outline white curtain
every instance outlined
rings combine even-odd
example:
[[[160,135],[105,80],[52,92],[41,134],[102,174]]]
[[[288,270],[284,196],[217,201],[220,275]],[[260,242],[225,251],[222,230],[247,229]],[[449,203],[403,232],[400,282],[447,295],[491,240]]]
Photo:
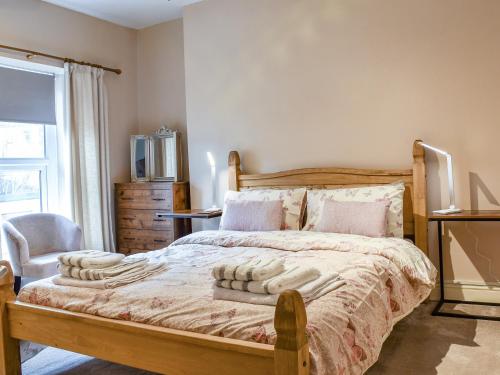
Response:
[[[112,220],[111,193],[109,162],[108,110],[105,84],[103,78],[104,73],[102,69],[70,63],[65,63],[66,72],[67,116],[71,140],[72,170],[72,189],[73,217],[82,229],[85,248],[115,252]]]

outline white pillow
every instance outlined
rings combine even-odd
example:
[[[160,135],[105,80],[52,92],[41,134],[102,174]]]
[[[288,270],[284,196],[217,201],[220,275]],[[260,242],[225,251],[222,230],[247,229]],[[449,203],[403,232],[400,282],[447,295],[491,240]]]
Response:
[[[316,231],[321,219],[323,206],[326,200],[333,200],[341,202],[374,202],[386,199],[390,201],[390,204],[387,216],[387,236],[403,238],[403,199],[405,188],[404,182],[376,186],[353,188],[329,189],[312,189],[307,192],[307,220],[303,230]]]
[[[300,230],[305,209],[305,202],[306,188],[300,188],[298,189],[265,189],[245,190],[237,192],[235,191],[229,191],[226,193],[224,201],[226,206],[226,202],[230,200],[235,201],[243,200],[248,201],[271,201],[280,200],[283,204],[281,230]],[[221,230],[224,226],[224,217],[222,217],[220,224]]]

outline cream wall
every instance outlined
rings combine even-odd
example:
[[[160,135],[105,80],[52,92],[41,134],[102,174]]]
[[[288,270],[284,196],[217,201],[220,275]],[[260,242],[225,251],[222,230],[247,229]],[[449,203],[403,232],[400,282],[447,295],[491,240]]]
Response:
[[[122,68],[123,72],[120,76],[107,72],[105,78],[109,95],[109,100],[110,150],[111,178],[112,182],[129,181],[130,175],[129,146],[129,135],[138,131],[137,112],[137,31],[122,27],[36,0],[0,0],[0,43],[14,46],[101,64],[106,66]]]
[[[143,29],[138,31],[138,61],[138,105],[139,133],[144,134],[150,134],[163,125],[181,131],[184,166],[184,173],[185,179],[189,178],[186,117],[186,110],[184,70],[184,54],[183,27],[182,18]]]
[[[228,150],[240,150],[244,169],[250,172],[272,171],[306,166],[407,167],[411,164],[411,142],[418,137],[455,154],[457,202],[465,208],[497,208],[500,197],[500,180],[497,169],[500,159],[497,143],[500,135],[500,22],[500,3],[494,0],[475,2],[466,0],[420,1],[398,0],[371,1],[367,0],[208,0],[185,8],[184,18],[138,31],[121,27],[38,1],[0,0],[0,44],[10,44],[122,68],[123,75],[106,74],[110,100],[112,182],[129,180],[129,134],[150,132],[163,124],[178,128],[188,137],[192,206],[201,207],[210,205],[209,172],[205,151],[213,151],[218,165],[219,205],[227,187],[225,166]],[[500,278],[499,225],[494,223],[452,225],[446,232],[451,242],[451,257],[447,255],[447,279],[460,279],[471,283],[498,282]],[[434,155],[428,155],[430,208],[446,205],[446,174]]]
[[[500,113],[500,2],[493,0],[474,1],[464,0],[422,1],[388,0],[381,1],[359,0],[208,0],[186,7],[184,13],[184,25],[187,113],[189,140],[192,206],[201,207],[210,205],[209,169],[205,161],[205,151],[213,151],[219,168],[219,205],[227,187],[225,169],[228,152],[233,149],[239,150],[245,171],[261,172],[303,167],[338,166],[395,168],[411,166],[411,147],[414,139],[421,138],[452,153],[455,157],[457,198],[461,207],[487,209],[497,208],[500,197],[499,161]],[[452,257],[445,256],[449,265],[446,278],[480,282],[500,280],[499,225],[494,223],[458,224],[449,227]],[[447,205],[446,178],[434,156],[429,155],[430,209]]]

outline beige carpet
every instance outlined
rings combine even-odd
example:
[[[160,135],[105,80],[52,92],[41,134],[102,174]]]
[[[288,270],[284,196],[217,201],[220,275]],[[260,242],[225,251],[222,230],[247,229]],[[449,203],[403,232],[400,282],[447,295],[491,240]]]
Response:
[[[435,375],[463,375],[500,374],[500,322],[493,321],[430,316],[435,303],[426,303],[414,311],[410,316],[398,323],[385,343],[378,362],[365,374],[369,375]],[[465,310],[458,306],[455,311]]]
[[[439,317],[431,317],[430,312],[435,304],[427,303],[420,307],[404,320],[397,324],[393,332],[385,343],[378,362],[368,371],[366,375],[435,375],[461,375],[500,374],[500,322]],[[93,374],[106,375],[143,375],[148,373],[84,356],[52,348],[47,348],[23,364],[23,374],[38,375],[89,375]]]

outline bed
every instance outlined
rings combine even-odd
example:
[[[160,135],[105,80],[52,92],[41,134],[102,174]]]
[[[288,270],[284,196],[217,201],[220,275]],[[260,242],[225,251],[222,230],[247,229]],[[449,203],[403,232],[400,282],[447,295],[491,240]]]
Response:
[[[233,151],[229,156],[229,188],[233,190],[274,187],[327,187],[379,185],[401,180],[405,183],[403,232],[420,250],[407,240],[386,238],[368,240],[355,236],[293,231],[243,233],[219,231],[199,232],[179,240],[167,249],[140,255],[165,260],[170,267],[167,271],[143,281],[110,291],[94,291],[56,286],[46,278],[22,289],[17,301],[12,291],[13,278],[8,262],[0,262],[0,374],[20,374],[18,340],[28,340],[93,356],[98,358],[164,374],[268,374],[361,374],[376,361],[383,342],[397,322],[428,296],[434,282],[435,270],[425,255],[427,251],[424,150],[415,142],[413,150],[413,170],[306,169],[266,174],[244,174],[240,169],[239,154]],[[297,291],[285,291],[275,307],[212,300],[209,270],[216,262],[226,257],[246,259],[257,256],[262,251],[280,257],[295,258],[301,262],[338,269],[348,285],[340,288],[305,306]]]

